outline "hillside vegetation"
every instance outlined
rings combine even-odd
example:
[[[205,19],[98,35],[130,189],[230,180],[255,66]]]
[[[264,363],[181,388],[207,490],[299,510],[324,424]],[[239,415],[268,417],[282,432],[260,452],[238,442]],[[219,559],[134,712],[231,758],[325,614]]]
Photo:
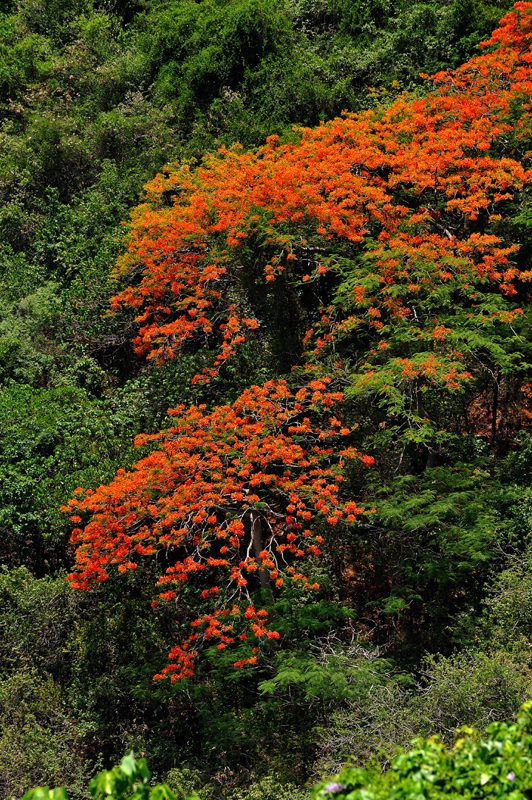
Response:
[[[484,730],[511,719],[530,693],[532,617],[532,409],[530,303],[531,4],[444,3],[232,0],[101,4],[25,0],[0,6],[0,556],[0,789],[2,797],[21,796],[33,785],[65,786],[71,799],[87,797],[87,778],[131,751],[148,758],[154,779],[209,800],[304,797],[307,785],[353,758],[355,783],[372,759],[384,763],[414,736],[441,735],[440,755],[461,724]]]

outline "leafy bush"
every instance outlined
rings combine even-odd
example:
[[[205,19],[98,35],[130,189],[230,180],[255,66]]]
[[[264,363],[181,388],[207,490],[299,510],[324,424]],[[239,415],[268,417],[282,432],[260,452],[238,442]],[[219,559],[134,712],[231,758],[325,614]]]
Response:
[[[120,766],[109,770],[104,770],[90,781],[89,789],[94,800],[103,800],[109,797],[113,800],[165,800],[177,800],[177,797],[166,784],[159,784],[152,788],[149,784],[150,780],[150,773],[146,765],[145,759],[135,760],[133,753],[131,753],[122,759]],[[67,795],[64,788],[49,789],[46,787],[33,789],[25,794],[24,800],[66,800]],[[188,800],[199,800],[196,795],[190,795],[189,799],[183,792],[179,793]]]
[[[462,728],[458,733],[454,745],[448,749],[437,737],[414,740],[410,749],[395,756],[388,771],[383,774],[378,767],[365,769],[347,766],[337,775],[318,784],[311,794],[312,800],[345,800],[379,800],[392,797],[396,800],[434,799],[451,795],[467,798],[497,798],[509,795],[514,800],[528,797],[532,787],[532,703],[526,703],[522,709],[516,723],[492,723],[484,735],[470,728]]]
[[[70,528],[58,509],[78,484],[88,480],[95,486],[113,472],[118,458],[132,445],[127,431],[131,423],[131,409],[124,404],[117,405],[95,400],[76,385],[65,385],[52,390],[37,389],[14,385],[0,392],[0,530],[2,534],[1,552],[6,560],[24,559],[42,574],[45,568],[44,561],[64,563]],[[97,391],[100,373],[91,360],[79,361],[63,374],[63,382],[73,384],[85,384],[86,389]]]
[[[78,731],[73,721],[65,711],[60,690],[50,676],[42,679],[34,670],[15,672],[8,678],[0,681],[0,796],[4,798],[14,795],[20,796],[33,784],[40,782],[52,782],[56,785],[66,784],[71,798],[86,798],[85,779],[88,767],[80,751]]]
[[[423,670],[422,681],[415,692],[404,676],[389,676],[386,682],[376,676],[366,692],[347,702],[333,713],[329,726],[322,730],[318,766],[321,772],[336,770],[349,759],[358,767],[377,757],[385,761],[398,746],[405,747],[413,736],[438,734],[445,743],[451,742],[458,727],[466,725],[485,731],[492,722],[505,720],[513,717],[521,704],[530,697],[532,673],[527,655],[522,653],[509,654],[500,648],[489,652],[463,652],[450,657],[428,657]]]
[[[24,673],[50,677],[59,685],[68,683],[70,662],[68,641],[80,613],[81,603],[79,596],[73,592],[64,577],[36,579],[25,567],[8,569],[5,565],[0,570],[0,678],[7,680],[11,674]]]
[[[503,642],[507,650],[517,653],[522,653],[526,659],[530,651],[530,641],[532,634],[532,554],[529,549],[520,557],[514,556],[506,569],[497,576],[485,601],[485,614],[474,624],[474,635],[490,645]]]
[[[288,783],[281,783],[272,776],[267,776],[257,782],[252,784],[245,790],[231,794],[231,800],[305,800],[307,796],[306,792],[294,784]]]

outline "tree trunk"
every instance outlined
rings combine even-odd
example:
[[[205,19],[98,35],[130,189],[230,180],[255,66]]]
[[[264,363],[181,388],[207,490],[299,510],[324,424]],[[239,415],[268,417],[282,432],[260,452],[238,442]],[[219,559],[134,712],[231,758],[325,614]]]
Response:
[[[428,470],[434,468],[436,463],[436,449],[433,441],[430,441],[424,445],[427,449],[427,460],[425,469]],[[429,419],[429,418],[424,406],[419,388],[415,388],[415,395],[418,413],[425,419]]]
[[[493,397],[491,419],[491,447],[494,447],[497,433],[497,418],[498,410],[499,388],[499,371],[497,370],[495,374],[493,390]]]
[[[260,517],[258,513],[252,511],[251,520],[251,531],[254,554],[259,566],[261,562],[260,555],[263,549],[262,536],[262,526]],[[270,576],[268,570],[264,569],[259,569],[260,588],[267,589],[270,587]]]

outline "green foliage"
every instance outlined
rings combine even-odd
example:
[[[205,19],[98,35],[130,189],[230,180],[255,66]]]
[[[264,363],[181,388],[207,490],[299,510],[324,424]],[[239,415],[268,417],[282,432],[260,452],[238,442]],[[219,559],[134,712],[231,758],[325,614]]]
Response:
[[[55,372],[60,356],[60,348],[51,344],[49,335],[57,316],[54,307],[54,284],[45,284],[15,303],[5,303],[0,306],[0,385],[5,387],[15,384],[27,384],[31,386],[42,385],[43,377]]]
[[[94,800],[105,800],[108,796],[115,800],[179,800],[199,800],[198,795],[193,788],[201,778],[200,773],[186,768],[181,770],[174,769],[167,775],[167,782],[150,787],[150,773],[144,758],[136,759],[133,752],[123,758],[119,766],[99,773],[89,782],[89,789]],[[250,785],[247,789],[239,790],[226,796],[233,800],[302,800],[308,795],[293,784],[283,784],[271,776]],[[40,787],[27,791],[22,800],[67,800],[67,794],[63,786],[51,790],[46,787]],[[206,800],[210,795],[211,786],[202,785],[201,800]]]
[[[282,783],[273,776],[267,776],[252,784],[244,790],[237,791],[231,794],[231,800],[306,800],[308,793],[292,783]],[[202,790],[201,794],[202,800],[206,796]]]
[[[469,606],[478,613],[483,596],[485,582],[502,561],[504,549],[526,539],[526,534],[516,531],[516,518],[522,494],[515,486],[504,484],[494,460],[473,458],[469,461],[418,472],[411,462],[405,469],[407,474],[391,476],[383,481],[381,472],[376,482],[365,487],[374,499],[377,511],[373,518],[339,543],[340,552],[334,557],[352,572],[365,591],[353,598],[353,606],[361,616],[369,615],[385,628],[389,625],[398,626],[401,631],[401,656],[419,661],[424,650],[447,652],[452,645],[453,619],[466,595]],[[393,451],[381,452],[384,465]]]
[[[329,725],[321,730],[317,768],[322,773],[336,770],[348,760],[361,767],[376,758],[385,762],[400,746],[405,748],[412,737],[438,734],[447,743],[452,742],[457,728],[465,724],[485,731],[493,721],[503,721],[513,717],[522,703],[529,698],[532,675],[528,658],[522,653],[510,654],[504,650],[498,641],[490,651],[465,651],[449,657],[428,656],[421,668],[420,679],[417,686],[405,675],[395,674],[391,669],[387,675],[374,672],[374,678],[363,684],[364,691],[358,693],[331,714]]]
[[[280,650],[269,652],[265,667],[226,678],[233,654],[210,660],[187,686],[167,690],[152,682],[197,598],[153,614],[141,578],[128,575],[127,590],[110,580],[89,600],[70,591],[61,570],[69,565],[70,522],[58,510],[78,485],[97,487],[134,459],[133,436],[168,425],[167,408],[181,402],[229,403],[246,387],[283,372],[301,349],[302,334],[331,287],[296,289],[288,279],[266,286],[258,277],[255,243],[242,248],[243,291],[260,308],[261,330],[209,387],[190,386],[190,378],[205,365],[204,349],[162,366],[143,364],[130,347],[138,326],[128,314],[107,317],[109,298],[118,288],[107,277],[123,242],[123,222],[146,180],[170,160],[195,159],[237,140],[252,148],[273,132],[290,139],[292,124],[312,125],[343,111],[386,102],[400,90],[420,91],[420,74],[456,65],[475,51],[511,3],[314,0],[119,0],[104,4],[90,0],[3,0],[0,7],[0,557],[7,566],[0,574],[0,795],[21,795],[32,783],[66,784],[69,798],[87,797],[84,775],[119,758],[130,747],[149,754],[158,777],[177,765],[168,790],[153,794],[144,764],[129,758],[95,782],[95,797],[172,799],[182,782],[187,794],[250,800],[303,796],[291,781],[304,782],[316,767],[335,768],[351,752],[358,764],[419,734],[449,733],[463,721],[483,729],[492,719],[508,718],[526,695],[531,671],[525,654],[532,629],[531,570],[525,553],[532,533],[531,444],[526,432],[501,466],[489,455],[489,436],[454,435],[453,421],[464,411],[465,396],[445,402],[436,390],[421,397],[433,422],[409,440],[397,420],[406,407],[392,394],[386,408],[375,408],[369,395],[351,406],[359,428],[355,438],[379,457],[380,471],[365,489],[368,501],[379,498],[378,517],[355,532],[337,525],[315,577],[322,588],[318,601],[271,600],[271,610],[282,637]],[[492,324],[481,330],[461,326],[456,346],[467,346],[483,366],[475,376],[475,392],[487,390],[494,362],[510,373],[518,353],[528,360],[529,318],[518,328]],[[337,273],[345,283],[371,281],[371,264],[339,248]],[[529,199],[525,191],[500,226],[527,233]],[[456,325],[456,298],[446,293],[425,300],[430,314],[439,303],[442,323]],[[346,374],[356,375],[357,341],[344,340]],[[398,328],[395,344],[420,357],[420,345]],[[58,788],[31,792],[31,800],[66,800]],[[445,658],[425,655],[465,643],[471,649]],[[428,445],[438,452],[440,467],[425,472]],[[500,301],[488,293],[479,298],[487,317]],[[416,424],[421,416],[415,397],[407,413]],[[361,477],[353,472],[350,486],[362,489]],[[364,644],[349,646],[355,628]],[[160,557],[146,567],[161,572]]]
[[[66,786],[70,798],[87,798],[87,793],[85,785],[88,766],[79,749],[79,732],[64,708],[60,687],[49,676],[42,678],[35,670],[30,670],[15,672],[0,682],[0,790],[2,797],[20,796],[33,785],[45,782]],[[57,790],[54,800],[64,800],[65,789]]]
[[[59,509],[81,482],[97,485],[111,476],[116,470],[119,461],[123,463],[124,452],[133,450],[129,430],[132,419],[132,409],[123,405],[97,401],[85,390],[101,391],[101,375],[92,361],[76,362],[71,369],[63,374],[62,382],[72,384],[48,390],[15,385],[0,391],[0,529],[2,533],[2,551],[4,559],[24,559],[41,573],[46,569],[45,560],[52,564],[62,564],[68,542],[69,526]]]
[[[492,556],[494,547],[504,525],[501,511],[516,500],[516,494],[510,490],[504,491],[488,471],[490,465],[458,464],[451,467],[437,467],[418,476],[408,475],[396,479],[382,491],[384,502],[379,503],[379,512],[388,530],[400,530],[403,538],[413,536],[414,540],[408,547],[409,552],[417,552],[417,566],[405,567],[406,579],[423,581],[423,572],[419,567],[423,547],[430,549],[431,553],[426,562],[426,580],[435,579],[439,581],[454,582],[459,574],[479,567]]]
[[[159,784],[152,788],[149,786],[150,776],[145,759],[135,759],[133,752],[123,758],[119,766],[109,771],[105,770],[93,778],[88,786],[94,800],[103,800],[110,796],[115,800],[177,800],[176,796],[166,784]],[[192,798],[198,795],[191,795]],[[185,797],[184,793],[180,793]]]
[[[423,676],[425,685],[416,704],[419,710],[430,722],[426,730],[439,733],[443,739],[449,741],[457,728],[464,724],[485,731],[491,721],[503,721],[513,717],[519,707],[530,695],[532,673],[528,659],[521,654],[509,654],[499,643],[499,647],[483,652],[462,652],[448,658],[428,657]]]
[[[90,781],[89,786],[90,793],[95,800],[105,800],[108,796],[114,800],[177,800],[176,794],[165,784],[159,784],[150,788],[150,772],[147,767],[145,759],[135,759],[133,752],[123,758],[119,766],[99,773]],[[67,795],[64,788],[48,789],[48,787],[41,787],[30,790],[26,793],[23,800],[67,800]],[[187,796],[182,792],[178,793],[184,798],[198,798],[195,794]]]
[[[64,577],[36,579],[25,567],[10,568],[3,566],[0,572],[0,678],[7,681],[11,674],[31,673],[51,677],[57,686],[66,686],[70,673],[70,650],[69,641],[82,607],[81,598],[72,591]]]
[[[149,55],[150,62],[159,69],[155,86],[157,93],[166,100],[173,102],[180,120],[209,105],[227,87],[234,90],[241,85],[245,75],[256,68],[264,59],[291,46],[290,26],[282,7],[267,0],[239,0],[231,3],[207,3],[198,8],[197,4],[188,2],[164,8],[158,13],[147,16],[144,21],[150,25],[140,43]]]
[[[391,663],[375,652],[360,645],[344,648],[324,645],[318,653],[294,652],[283,652],[279,653],[273,678],[263,682],[258,686],[262,694],[284,692],[289,688],[293,691],[299,690],[305,702],[319,699],[321,703],[334,703],[346,699],[359,699],[364,696],[376,686],[383,686],[390,682]]]
[[[488,641],[492,646],[498,642],[504,642],[505,646],[510,652],[527,653],[532,632],[532,565],[529,549],[520,557],[513,557],[506,569],[496,576],[484,602],[485,612],[482,618],[477,621],[475,632],[478,641]]]
[[[457,733],[453,746],[448,748],[436,737],[414,739],[409,748],[396,754],[393,758],[389,769],[383,773],[378,767],[362,768],[347,765],[332,779],[323,780],[315,786],[311,793],[312,800],[324,800],[329,794],[341,800],[347,796],[355,800],[375,800],[389,798],[443,797],[455,793],[461,797],[474,798],[511,796],[517,800],[527,796],[532,788],[532,703],[528,703],[522,706],[515,723],[499,722],[492,723],[483,734],[471,727],[463,727]],[[91,780],[89,787],[94,800],[110,797],[114,800],[177,800],[176,795],[166,783],[149,787],[150,773],[143,758],[136,761],[132,753],[123,759],[119,767],[103,771]],[[258,798],[289,797],[292,787],[282,785],[271,779],[264,779],[244,791],[233,794],[234,800],[254,800]],[[66,796],[64,789],[50,790],[46,788],[29,790],[23,800],[64,800]],[[185,792],[180,790],[181,797],[187,798]]]
[[[492,723],[484,735],[470,728],[461,728],[453,747],[448,749],[437,737],[414,740],[410,749],[395,756],[388,771],[383,774],[380,770],[346,767],[331,780],[323,781],[315,787],[311,795],[314,800],[324,800],[329,794],[340,800],[348,796],[353,800],[373,800],[379,798],[434,798],[454,795],[469,798],[509,796],[516,799],[526,797],[532,786],[532,761],[531,704],[522,707],[516,723]]]
[[[193,716],[189,711],[188,725],[182,725],[188,711],[171,699],[151,678],[163,665],[175,635],[175,622],[170,615],[160,611],[154,614],[150,606],[151,597],[139,579],[132,575],[125,597],[122,585],[108,585],[99,597],[85,598],[71,588],[64,575],[35,578],[25,567],[0,570],[0,681],[18,680],[28,693],[39,692],[42,682],[53,685],[64,720],[62,730],[69,733],[55,757],[55,772],[70,769],[69,762],[86,763],[85,772],[106,763],[114,763],[126,749],[145,750],[156,761],[159,771],[168,770],[175,763],[176,753],[187,751],[194,737]],[[22,772],[26,759],[21,755],[16,768]],[[0,753],[0,759],[9,760],[9,747]],[[25,788],[41,778],[26,782]]]

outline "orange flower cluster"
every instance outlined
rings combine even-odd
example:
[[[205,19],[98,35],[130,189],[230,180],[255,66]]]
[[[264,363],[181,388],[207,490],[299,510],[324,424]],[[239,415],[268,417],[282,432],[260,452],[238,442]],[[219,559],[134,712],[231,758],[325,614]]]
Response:
[[[374,460],[338,443],[351,432],[343,426],[333,411],[341,404],[342,394],[331,389],[331,379],[313,380],[294,394],[283,380],[247,389],[232,406],[222,406],[209,413],[202,407],[172,409],[177,425],[160,434],[138,437],[137,444],[154,443],[154,452],[139,461],[130,472],[120,471],[113,482],[94,491],[79,490],[66,509],[77,524],[87,512],[91,518],[86,526],[74,529],[72,540],[77,547],[76,571],[69,577],[74,587],[84,589],[107,578],[112,565],[123,571],[136,568],[139,557],[163,551],[175,553],[174,563],[159,577],[159,601],[175,598],[181,584],[197,573],[208,573],[217,584],[201,593],[202,600],[214,599],[217,609],[192,621],[193,632],[187,641],[172,650],[170,665],[162,673],[175,679],[191,674],[194,656],[200,645],[212,638],[221,649],[250,635],[259,641],[278,638],[278,633],[266,625],[267,611],[255,611],[250,591],[261,573],[266,573],[268,586],[281,588],[286,580],[307,589],[310,580],[293,566],[296,560],[320,555],[321,537],[310,529],[314,517],[334,526],[341,518],[353,523],[363,511],[355,502],[342,500],[340,494],[344,461],[358,459],[369,466]]]
[[[141,326],[136,349],[158,359],[172,356],[191,338],[214,347],[213,361],[196,380],[207,381],[258,323],[234,305],[225,306],[231,284],[238,284],[241,246],[250,239],[264,243],[262,268],[266,283],[285,269],[302,281],[318,280],[323,273],[339,267],[335,257],[326,255],[328,239],[344,241],[353,254],[367,252],[376,266],[369,279],[348,282],[345,308],[356,307],[356,315],[344,315],[341,326],[316,339],[317,354],[349,326],[366,325],[378,332],[388,321],[416,320],[412,304],[446,284],[470,298],[479,282],[496,283],[505,296],[513,296],[515,278],[531,279],[510,263],[516,248],[488,229],[500,220],[496,207],[529,182],[532,173],[507,151],[508,134],[518,139],[530,130],[531,56],[530,52],[532,5],[520,1],[485,45],[487,51],[455,71],[434,75],[433,89],[423,100],[401,95],[388,106],[334,120],[315,129],[301,129],[298,143],[280,144],[276,135],[254,153],[235,148],[206,158],[203,167],[170,166],[146,186],[146,202],[133,210],[127,251],[118,263],[117,272],[142,271],[142,281],[117,294],[112,305],[138,307]],[[321,239],[323,259],[314,259],[314,272],[299,274],[300,264],[309,265],[309,251]]]

